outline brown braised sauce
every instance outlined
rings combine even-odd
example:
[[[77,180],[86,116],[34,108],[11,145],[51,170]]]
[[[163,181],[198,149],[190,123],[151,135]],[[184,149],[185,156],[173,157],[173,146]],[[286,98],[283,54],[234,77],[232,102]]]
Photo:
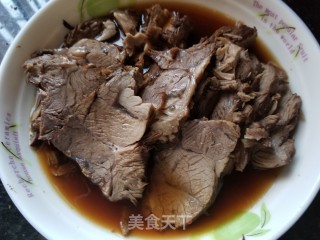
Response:
[[[224,184],[215,202],[211,208],[193,224],[187,226],[187,230],[167,230],[162,232],[147,230],[142,231],[135,229],[130,234],[134,236],[153,238],[173,237],[174,236],[181,237],[191,234],[200,233],[218,226],[239,213],[248,209],[266,192],[276,179],[282,169],[262,171],[254,170],[249,167],[242,173],[234,173],[229,176],[225,177]],[[108,201],[102,194],[100,190],[82,175],[80,169],[66,176],[58,177],[53,176],[49,167],[46,153],[48,146],[44,146],[37,150],[40,162],[47,176],[54,187],[71,207],[75,209],[84,216],[94,222],[112,231],[120,233],[119,222],[124,211],[135,214],[139,214],[139,206],[135,207],[127,201],[113,203]],[[194,33],[195,41],[202,36],[212,34],[214,30],[224,25],[232,25],[235,23],[233,19],[229,18],[224,15],[206,8],[188,4],[181,4],[167,3],[161,5],[170,9],[176,9],[185,14],[188,14],[195,24],[197,32]],[[260,40],[257,43],[253,50],[261,61],[275,61],[275,59]],[[135,8],[137,11],[143,9],[149,5],[141,5]]]

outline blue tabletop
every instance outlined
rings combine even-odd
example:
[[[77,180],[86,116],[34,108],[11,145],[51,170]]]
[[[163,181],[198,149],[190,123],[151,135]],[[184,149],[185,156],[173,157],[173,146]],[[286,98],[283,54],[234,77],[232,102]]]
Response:
[[[21,28],[34,13],[46,4],[50,0],[0,0],[0,63],[7,49]],[[0,183],[0,240],[10,240],[19,239],[30,240],[45,239],[27,222],[14,205],[6,192],[1,182]],[[284,235],[279,239],[284,240],[316,240],[320,239],[320,192],[308,209],[293,227]],[[302,19],[306,23],[317,39],[320,43],[320,0],[284,0]]]

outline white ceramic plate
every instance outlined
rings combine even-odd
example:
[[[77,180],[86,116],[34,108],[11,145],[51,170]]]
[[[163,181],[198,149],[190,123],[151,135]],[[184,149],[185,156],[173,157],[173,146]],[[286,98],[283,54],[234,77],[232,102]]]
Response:
[[[257,27],[259,36],[277,58],[280,64],[287,70],[292,90],[302,96],[304,118],[301,122],[296,137],[296,146],[297,150],[293,163],[283,171],[278,179],[264,196],[242,218],[233,221],[219,229],[208,232],[196,239],[217,239],[226,240],[242,239],[242,235],[249,239],[255,234],[257,239],[276,239],[280,236],[300,217],[319,190],[320,182],[320,163],[318,156],[320,129],[318,125],[320,121],[320,112],[318,106],[320,99],[318,92],[320,85],[318,80],[320,56],[319,45],[302,21],[281,1],[243,0],[202,0],[194,1],[188,0],[220,11],[249,25]],[[22,64],[36,49],[57,47],[61,43],[66,32],[62,25],[62,18],[73,24],[79,23],[81,15],[88,17],[117,6],[138,2],[143,0],[98,0],[94,1],[86,0],[84,6],[84,11],[78,11],[82,1],[78,0],[67,1],[61,0],[53,0],[30,20],[11,45],[1,65],[0,74],[0,137],[1,141],[0,152],[0,174],[2,181],[14,203],[30,223],[43,235],[49,239],[69,240],[74,239],[121,239],[122,237],[93,223],[82,216],[62,199],[51,185],[42,170],[37,160],[37,156],[28,145],[29,133],[29,115],[34,101],[35,89],[26,84]],[[243,226],[247,224],[251,225],[246,230]],[[261,221],[268,224],[262,226]]]

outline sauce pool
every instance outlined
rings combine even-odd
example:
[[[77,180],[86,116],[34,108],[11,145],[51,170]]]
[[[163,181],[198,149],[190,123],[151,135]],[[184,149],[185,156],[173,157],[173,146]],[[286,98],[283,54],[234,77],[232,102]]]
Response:
[[[246,211],[256,203],[270,187],[276,179],[282,169],[276,169],[260,171],[248,167],[243,173],[235,172],[224,178],[223,186],[212,207],[208,209],[206,214],[204,214],[191,225],[187,225],[186,230],[168,230],[160,232],[153,230],[142,230],[134,229],[129,235],[143,237],[181,237],[186,236],[192,232],[193,234],[205,232],[218,226],[226,222],[242,212]],[[91,183],[81,172],[79,168],[68,175],[57,177],[53,175],[49,166],[47,152],[49,146],[43,146],[37,150],[39,160],[49,180],[57,191],[71,207],[75,209],[81,214],[95,223],[108,229],[114,232],[121,233],[120,224],[123,212],[126,211],[135,215],[139,214],[139,206],[135,207],[129,201],[112,202],[108,201],[103,195],[98,187]]]
[[[207,210],[207,214],[204,214],[192,224],[187,226],[185,230],[166,230],[161,232],[153,230],[141,230],[135,229],[129,234],[132,236],[149,238],[177,237],[181,237],[193,234],[198,234],[219,226],[234,217],[241,212],[246,211],[256,203],[270,187],[274,182],[282,169],[277,169],[261,171],[248,167],[243,173],[235,172],[224,178],[223,186],[212,207]],[[81,214],[95,223],[115,232],[121,233],[120,222],[125,211],[131,214],[139,214],[139,206],[135,207],[129,201],[122,201],[115,203],[108,201],[102,194],[99,188],[90,182],[87,178],[83,176],[79,168],[70,174],[65,176],[55,177],[52,173],[49,165],[47,156],[48,146],[45,145],[37,149],[38,158],[49,180],[57,191],[71,207],[75,209]],[[162,6],[172,10],[179,10],[182,14],[187,14],[196,26],[192,39],[196,42],[203,36],[210,35],[219,27],[227,25],[234,25],[235,21],[222,14],[206,8],[195,5],[183,3],[161,3]],[[272,61],[277,62],[261,41],[258,40],[256,45],[252,50],[262,62]],[[140,5],[133,9],[140,11],[151,5]]]

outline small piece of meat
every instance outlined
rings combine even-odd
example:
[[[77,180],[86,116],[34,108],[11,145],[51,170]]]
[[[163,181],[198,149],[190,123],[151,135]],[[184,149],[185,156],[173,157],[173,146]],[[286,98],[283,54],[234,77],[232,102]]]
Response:
[[[254,117],[256,121],[267,115],[272,108],[272,97],[279,92],[280,85],[287,83],[287,74],[282,69],[271,63],[267,64],[263,64],[263,71],[259,77],[260,78],[259,89],[258,95],[254,102],[253,106],[254,110]]]
[[[270,137],[263,141],[260,141],[255,144],[252,150],[252,163],[254,167],[261,169],[265,169],[279,167],[287,164],[291,161],[293,156],[295,152],[294,144],[294,140],[292,138],[292,133],[295,129],[297,125],[301,109],[301,98],[295,94],[292,94],[290,90],[288,90],[281,100],[277,111],[274,117],[269,116],[262,121],[265,125],[265,129],[269,129]]]
[[[165,147],[155,155],[155,161],[152,172],[150,184],[148,186],[142,202],[143,209],[145,214],[153,214],[160,219],[166,215],[174,215],[175,218],[173,223],[176,228],[185,227],[186,222],[192,222],[204,212],[213,202],[220,188],[222,177],[231,170],[232,160],[228,157],[234,149],[240,134],[238,126],[230,122],[217,120],[210,121],[202,120],[195,120],[185,124],[182,130],[182,144],[179,143]],[[160,228],[162,223],[159,221]]]
[[[231,26],[225,26],[220,28],[215,32],[215,36],[218,37],[224,37],[229,39],[235,44],[246,49],[250,47],[255,43],[257,36],[257,31],[256,27],[252,28],[240,22],[237,22],[235,26],[229,27]]]
[[[244,137],[245,139],[249,139],[259,141],[262,139],[264,139],[268,138],[270,134],[270,130],[275,127],[280,117],[277,115],[268,115],[268,116],[261,120],[262,121],[252,123],[246,130]]]
[[[162,71],[151,85],[146,86],[142,94],[142,98],[144,102],[148,102],[153,104],[156,110],[156,120],[151,127],[151,134],[159,135],[161,141],[166,141],[174,139],[177,132],[178,132],[180,125],[189,115],[190,107],[190,103],[198,83],[210,61],[214,51],[214,43],[209,41],[205,41],[186,50],[175,48],[165,51],[160,51],[150,50],[148,54],[162,70]]]
[[[96,40],[92,39],[82,39],[71,47],[68,54],[70,56],[69,52],[72,54],[72,58],[76,59],[79,64],[87,63],[94,66],[101,67],[109,67],[113,66],[117,67],[119,64],[123,64],[127,58],[126,53],[115,45],[108,43],[100,42]]]
[[[172,47],[176,47],[185,48],[185,43],[192,29],[192,26],[190,21],[188,17],[186,16],[181,17],[179,12],[175,11],[173,11],[171,17],[168,22],[164,25],[161,35],[162,38]]]
[[[235,112],[239,110],[241,103],[240,99],[234,94],[232,93],[222,93],[219,100],[215,107],[211,116],[211,119],[216,120],[223,120],[234,121],[235,113]]]
[[[251,161],[252,165],[257,169],[270,169],[279,167],[284,166],[290,163],[295,152],[294,143],[295,142],[291,139],[287,139],[284,143],[279,146],[273,145],[270,147],[258,144],[258,145],[251,149],[252,160]]]
[[[142,69],[145,67],[145,54],[150,49],[164,50],[175,47],[185,48],[188,36],[192,29],[191,24],[187,16],[183,16],[181,17],[179,12],[173,11],[172,12],[166,9],[163,9],[157,4],[147,9],[146,14],[142,18],[142,22],[144,22],[139,32],[135,31],[129,31],[125,33],[125,37],[123,41],[123,45],[126,52],[133,62]],[[120,15],[128,15],[122,11],[118,11],[113,14],[117,17]]]
[[[160,5],[159,4],[155,4],[150,8],[147,9],[147,12],[145,16],[145,24],[143,27],[142,32],[145,33],[152,42],[157,42],[162,31],[162,27],[168,22],[171,16],[171,12],[167,9],[162,9]]]
[[[287,91],[287,92],[282,98],[280,102],[278,111],[277,111],[280,118],[276,125],[280,127],[283,126],[290,124],[290,122],[299,116],[301,109],[301,104],[302,102],[300,97],[296,94],[292,94],[290,90]]]
[[[104,41],[108,40],[113,37],[117,34],[117,30],[115,25],[114,22],[109,19],[104,22],[103,23],[104,28],[101,34],[95,37],[96,40],[100,41]]]
[[[236,73],[235,78],[238,79],[243,82],[251,82],[258,73],[261,72],[261,66],[260,62],[257,58],[257,57],[252,54],[249,54],[248,50],[242,50],[240,54],[239,61],[236,68]]]
[[[244,107],[240,110],[233,113],[233,116],[232,121],[240,125],[247,124],[251,121],[252,117],[253,108],[252,107],[250,104],[246,104],[248,105],[244,105]]]
[[[137,17],[132,14],[127,10],[117,10],[113,12],[114,17],[116,21],[125,35],[130,34],[134,35],[137,33],[138,23]]]
[[[227,80],[231,81],[236,79],[235,75],[236,69],[236,67],[238,63],[242,49],[242,48],[225,38],[218,38],[217,43],[218,47],[216,51],[216,65],[213,71],[214,71],[214,75],[220,80]]]
[[[167,9],[163,9],[159,4],[155,4],[150,8],[148,8],[145,17],[145,23],[142,29],[142,33],[146,34],[150,42],[160,47],[160,49],[175,47],[185,48],[185,43],[192,29],[191,22],[187,16],[181,16],[179,12],[175,11],[170,11]],[[166,47],[161,46],[165,45]]]
[[[126,36],[123,41],[123,45],[126,52],[130,57],[139,52],[140,49],[144,50],[146,46],[147,40],[147,36],[144,34],[140,32],[133,35],[129,33]]]
[[[261,139],[265,139],[269,137],[269,133],[270,129],[269,129],[262,124],[263,120],[259,122],[253,122],[246,130],[244,137],[246,139],[260,141]],[[274,116],[274,118],[272,118],[276,121],[271,124],[274,126],[279,119],[280,118],[276,115],[269,115],[270,118]]]
[[[204,117],[209,118],[210,118],[211,115],[215,106],[219,99],[220,94],[219,91],[219,81],[214,77],[207,77],[201,81],[198,86],[195,93],[193,98],[193,102],[191,112],[191,117],[195,119],[200,119]]]
[[[84,38],[90,38],[94,39],[97,36],[103,31],[104,27],[103,20],[94,19],[92,20],[85,21],[79,24],[71,31],[66,35],[64,41],[64,45],[65,47],[69,47],[71,46],[80,40]]]
[[[261,141],[259,140],[267,138],[269,137],[269,133],[265,128],[259,127],[255,127],[253,128],[248,128],[246,129],[246,133],[244,137],[246,139],[253,139],[257,141]]]

